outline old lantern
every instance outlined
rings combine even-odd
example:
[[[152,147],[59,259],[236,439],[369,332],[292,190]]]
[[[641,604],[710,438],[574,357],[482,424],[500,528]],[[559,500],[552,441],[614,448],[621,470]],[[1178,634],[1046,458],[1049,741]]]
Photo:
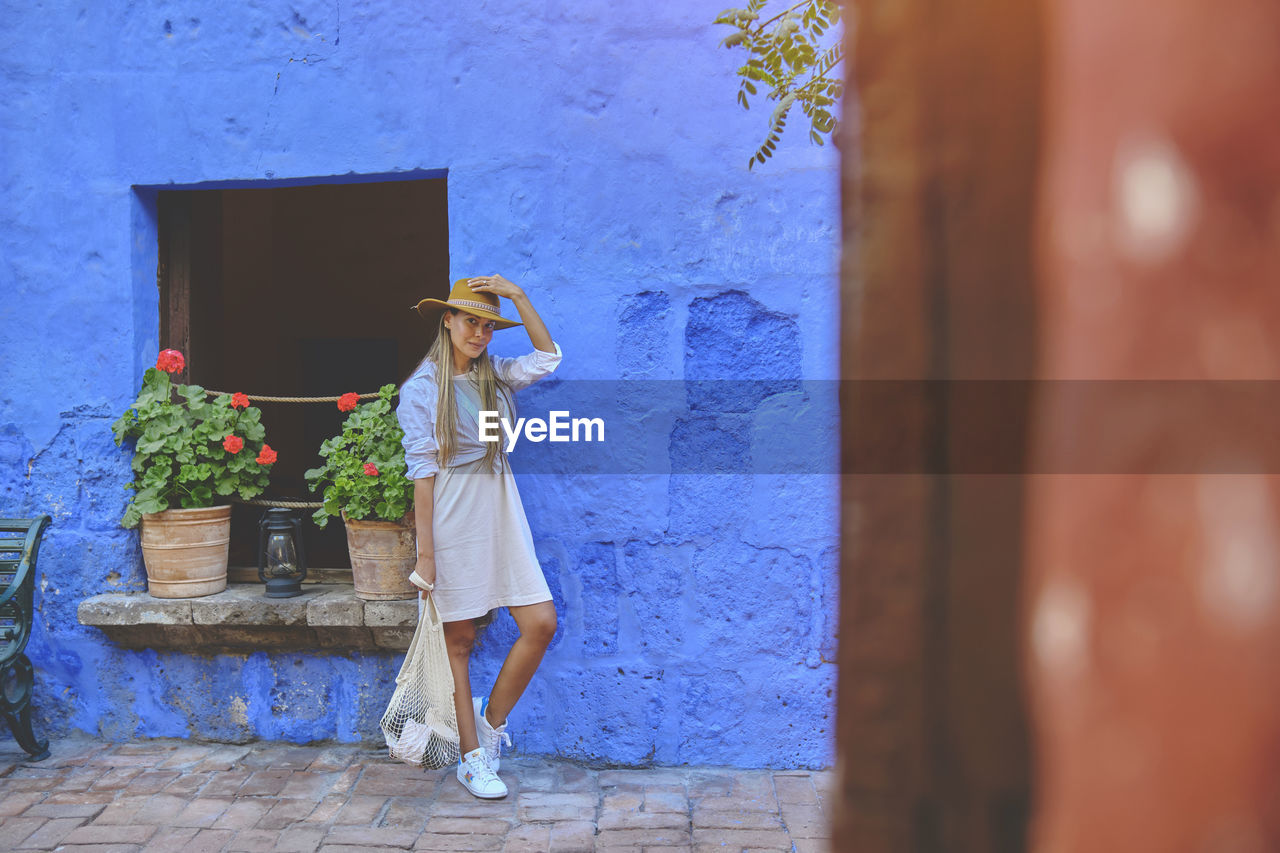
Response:
[[[301,594],[301,583],[306,576],[306,561],[300,520],[291,509],[276,507],[268,510],[259,522],[258,572],[266,587],[265,597],[276,598],[292,597]]]

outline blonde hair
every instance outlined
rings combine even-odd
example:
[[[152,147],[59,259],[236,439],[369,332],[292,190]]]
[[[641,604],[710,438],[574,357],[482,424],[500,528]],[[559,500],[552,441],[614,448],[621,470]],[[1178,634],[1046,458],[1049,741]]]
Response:
[[[453,381],[454,372],[453,349],[449,330],[445,323],[445,317],[460,313],[455,308],[441,314],[436,336],[424,360],[435,364],[438,390],[435,428],[437,444],[437,464],[444,468],[457,452],[456,428],[457,422],[457,407]],[[481,409],[485,411],[499,411],[498,394],[502,394],[508,414],[512,410],[510,389],[494,371],[486,348],[479,356],[472,360],[469,376],[480,392]],[[490,443],[484,457],[484,469],[491,471],[500,454],[505,460],[505,452],[500,441]]]

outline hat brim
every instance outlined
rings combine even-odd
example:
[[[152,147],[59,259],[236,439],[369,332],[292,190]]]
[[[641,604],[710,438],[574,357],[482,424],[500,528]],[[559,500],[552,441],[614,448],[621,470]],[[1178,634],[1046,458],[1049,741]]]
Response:
[[[508,319],[496,314],[480,309],[453,305],[438,299],[429,298],[421,300],[414,308],[421,316],[429,319],[439,315],[444,310],[450,308],[495,322],[495,330],[524,325],[520,322]]]

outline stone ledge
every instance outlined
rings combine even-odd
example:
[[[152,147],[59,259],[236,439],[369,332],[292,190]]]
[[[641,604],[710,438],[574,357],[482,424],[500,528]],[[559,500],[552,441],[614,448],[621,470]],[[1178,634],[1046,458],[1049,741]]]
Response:
[[[128,648],[172,649],[201,654],[263,650],[406,650],[417,623],[417,600],[367,601],[357,598],[351,585],[307,584],[301,596],[285,599],[266,599],[259,584],[231,585],[224,592],[192,599],[156,599],[146,593],[100,594],[83,600],[77,609],[80,624],[99,628],[118,644]]]

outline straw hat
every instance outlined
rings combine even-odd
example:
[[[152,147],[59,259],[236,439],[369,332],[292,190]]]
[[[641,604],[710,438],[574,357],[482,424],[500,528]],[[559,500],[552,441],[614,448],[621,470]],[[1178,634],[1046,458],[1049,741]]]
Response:
[[[435,319],[445,308],[454,308],[495,322],[495,329],[500,329],[523,325],[520,322],[503,318],[500,311],[499,299],[496,294],[474,292],[467,283],[469,279],[463,278],[454,283],[447,301],[429,298],[421,300],[415,307],[419,314],[428,319]]]

